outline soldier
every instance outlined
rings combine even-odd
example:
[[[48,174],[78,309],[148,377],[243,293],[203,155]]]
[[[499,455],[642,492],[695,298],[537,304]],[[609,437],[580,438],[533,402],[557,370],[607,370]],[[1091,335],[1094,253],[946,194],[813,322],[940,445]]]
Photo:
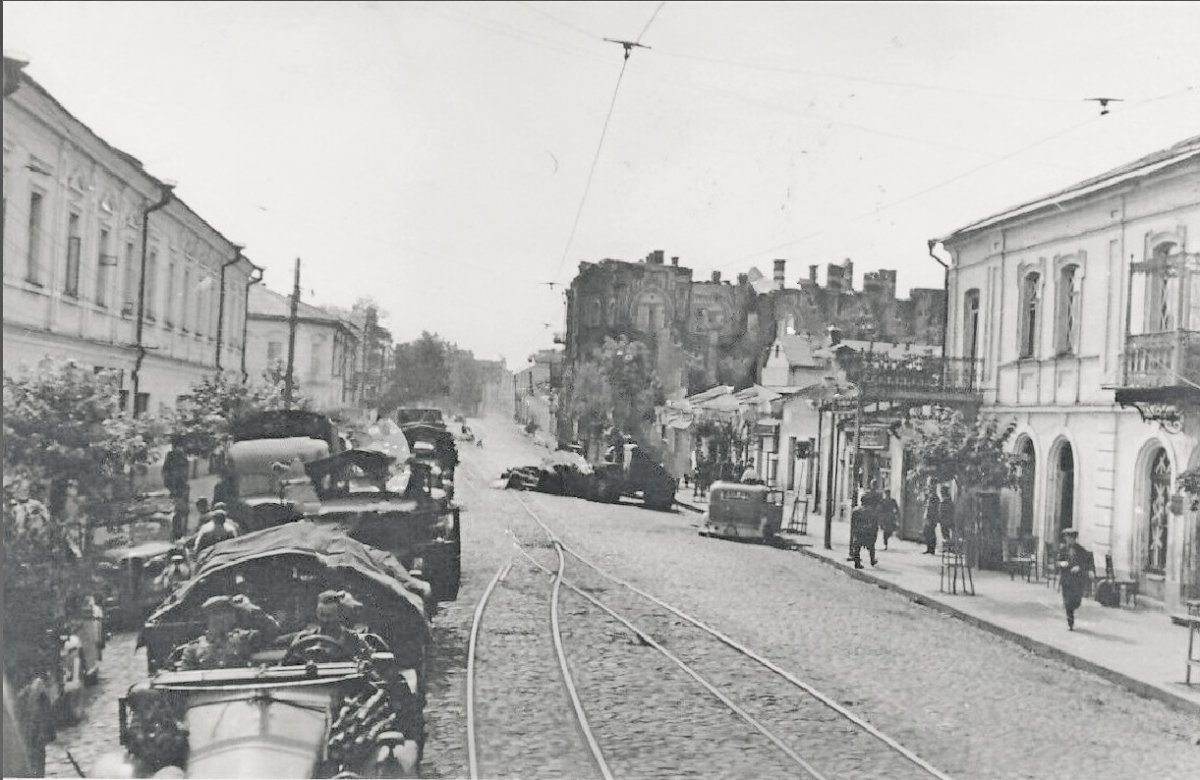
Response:
[[[851,513],[851,557],[857,569],[864,569],[861,559],[861,551],[863,547],[867,549],[872,567],[877,565],[875,543],[879,529],[875,497],[870,493],[863,497],[863,503]]]
[[[362,636],[350,628],[350,622],[353,612],[362,606],[352,595],[345,591],[328,591],[321,592],[316,609],[316,624],[300,631],[293,635],[291,646],[295,646],[309,637],[320,635],[336,640],[345,650],[352,660],[370,654],[371,650]]]
[[[243,595],[230,596],[215,596],[207,600],[202,606],[207,618],[207,629],[204,635],[184,646],[178,668],[185,670],[238,667],[247,665],[252,653],[267,645],[278,634],[279,627],[275,620]],[[245,629],[237,627],[240,619],[244,619],[256,628]]]
[[[1064,541],[1060,548],[1057,558],[1057,565],[1060,571],[1061,592],[1069,630],[1073,631],[1076,611],[1080,606],[1090,573],[1092,558],[1090,552],[1078,544],[1078,530],[1070,526],[1062,531]]]

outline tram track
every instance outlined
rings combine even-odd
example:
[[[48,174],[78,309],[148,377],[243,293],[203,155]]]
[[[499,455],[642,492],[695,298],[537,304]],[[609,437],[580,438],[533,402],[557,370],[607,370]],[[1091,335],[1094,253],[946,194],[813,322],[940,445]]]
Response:
[[[930,777],[949,780],[948,776],[905,746],[812,685],[743,644],[678,608],[616,576],[563,543],[558,535],[530,504],[537,504],[514,494],[513,498],[559,550],[571,557],[585,574],[584,578],[597,577],[616,586],[615,593],[625,615],[581,589],[576,582],[563,583],[575,593],[623,624],[641,640],[661,653],[748,725],[761,734],[808,776],[816,778],[849,776]],[[697,665],[671,653],[646,630],[638,627],[624,616],[642,614],[659,636],[683,647],[696,643],[675,625],[681,620],[695,632],[735,653],[744,666],[759,669],[784,683],[784,688],[826,709],[825,717],[811,712],[812,707],[796,710],[795,695],[789,705],[782,691],[766,698],[776,700],[758,708],[758,718],[750,713],[750,703],[740,706],[722,692],[697,669]],[[815,766],[822,762],[806,759],[803,733],[786,740],[763,723],[769,720],[783,734],[795,723],[770,711],[781,709],[794,718],[798,713],[805,727],[845,732],[843,746],[846,752],[859,754],[861,759],[836,763],[824,772]],[[704,665],[719,673],[730,662],[709,657]],[[627,601],[626,594],[654,606],[649,611]],[[696,654],[701,660],[712,654],[702,648]],[[737,669],[746,678],[753,677],[744,669]]]
[[[522,537],[509,525],[518,552],[541,576],[551,578],[551,630],[556,647],[563,648],[563,628],[559,619],[559,592],[565,591],[618,624],[644,648],[649,648],[669,661],[683,683],[732,714],[761,739],[761,752],[772,751],[792,767],[786,776],[802,775],[820,779],[839,777],[950,778],[898,741],[804,680],[697,618],[616,576],[569,547],[535,509],[546,512],[540,502],[512,493],[511,497],[549,543]],[[576,661],[592,649],[577,642],[570,650]],[[585,727],[594,756],[604,761],[589,727]],[[537,553],[555,551],[557,562],[537,561]],[[564,679],[570,675],[564,652],[558,652]],[[574,563],[571,581],[566,580],[567,556]],[[577,713],[583,714],[577,692],[571,693]],[[837,744],[839,756],[830,759],[829,742]],[[475,475],[472,487],[487,483]],[[617,772],[618,776],[644,774],[645,772]],[[606,592],[606,603],[592,594]],[[813,738],[825,745],[813,748]],[[705,643],[721,647],[718,652]]]

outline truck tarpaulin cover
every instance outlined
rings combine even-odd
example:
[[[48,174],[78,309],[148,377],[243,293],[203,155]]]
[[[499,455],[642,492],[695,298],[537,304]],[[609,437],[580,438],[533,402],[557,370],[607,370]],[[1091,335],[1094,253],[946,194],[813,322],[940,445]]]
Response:
[[[147,626],[169,620],[176,611],[190,606],[189,595],[202,586],[218,572],[257,560],[286,556],[298,556],[313,559],[326,569],[342,570],[372,583],[376,592],[394,597],[394,609],[405,611],[428,632],[423,599],[407,589],[403,583],[415,580],[390,553],[366,546],[349,537],[340,528],[315,524],[308,521],[299,521],[221,542],[207,549],[202,555],[196,575],[172,594],[148,619]]]

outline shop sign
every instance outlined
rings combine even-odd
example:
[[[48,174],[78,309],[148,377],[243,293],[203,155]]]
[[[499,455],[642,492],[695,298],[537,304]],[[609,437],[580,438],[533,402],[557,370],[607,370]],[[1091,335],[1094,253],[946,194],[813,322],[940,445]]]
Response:
[[[868,427],[864,426],[861,431],[861,436],[859,440],[859,449],[870,450],[885,450],[889,448],[889,441],[890,435],[888,427]],[[852,428],[850,439],[852,447],[854,440],[854,433]]]

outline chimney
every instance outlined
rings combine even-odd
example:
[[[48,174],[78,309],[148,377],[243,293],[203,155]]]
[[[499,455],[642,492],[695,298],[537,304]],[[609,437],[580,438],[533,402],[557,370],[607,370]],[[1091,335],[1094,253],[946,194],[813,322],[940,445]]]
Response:
[[[678,267],[679,263],[679,257],[674,255],[671,259],[671,265],[675,267]]]
[[[721,271],[712,271],[711,280],[713,282],[721,282]]]
[[[818,265],[809,265],[809,281],[814,284],[817,284],[818,278]]]
[[[739,286],[745,286],[749,284],[749,273],[740,273],[737,277],[737,282]]]
[[[846,291],[853,291],[853,275],[854,265],[850,258],[845,258],[843,265],[845,269],[844,281]]]
[[[842,333],[840,328],[835,325],[831,325],[827,329],[831,346],[837,346],[841,341],[841,337]]]
[[[785,289],[785,275],[786,259],[776,259],[774,262],[774,275],[773,277],[775,289]]]

